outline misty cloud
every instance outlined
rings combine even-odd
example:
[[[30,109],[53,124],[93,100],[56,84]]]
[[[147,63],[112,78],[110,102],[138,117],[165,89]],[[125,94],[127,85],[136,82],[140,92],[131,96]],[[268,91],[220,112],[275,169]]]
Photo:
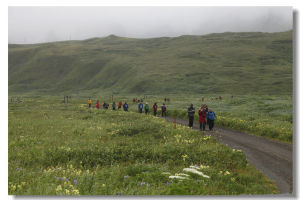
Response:
[[[201,35],[210,33],[231,32],[251,32],[255,31],[264,32],[278,32],[292,29],[293,23],[292,7],[9,7],[8,12],[8,39],[9,43],[33,43],[48,42],[66,40],[80,40],[95,37],[104,37],[111,34],[125,37],[140,38],[162,37],[167,36],[171,37],[183,35]]]

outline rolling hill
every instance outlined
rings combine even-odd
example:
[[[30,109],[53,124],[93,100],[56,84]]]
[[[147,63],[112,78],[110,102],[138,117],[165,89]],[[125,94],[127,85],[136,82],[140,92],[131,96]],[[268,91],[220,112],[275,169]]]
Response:
[[[34,93],[38,94],[85,93],[111,92],[123,94],[159,94],[170,93],[225,94],[273,94],[277,95],[286,94],[291,95],[293,91],[293,31],[274,33],[246,32],[238,33],[229,32],[199,36],[188,35],[177,37],[168,37],[145,39],[136,39],[119,37],[112,35],[102,38],[95,38],[79,41],[69,41],[26,45],[8,44],[8,82],[9,94],[17,94]]]

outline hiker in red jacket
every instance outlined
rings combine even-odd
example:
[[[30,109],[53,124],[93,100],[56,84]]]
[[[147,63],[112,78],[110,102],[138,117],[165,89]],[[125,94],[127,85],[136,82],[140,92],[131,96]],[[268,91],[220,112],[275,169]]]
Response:
[[[100,104],[98,99],[97,101],[96,108],[99,109],[100,108]]]
[[[158,109],[157,103],[154,103],[153,108],[154,116],[156,116],[157,112],[157,107]]]
[[[206,113],[204,108],[201,108],[198,113],[199,115],[200,130],[201,132],[201,130],[205,131],[206,117]]]
[[[118,109],[120,109],[122,106],[122,101],[119,101],[118,105]]]

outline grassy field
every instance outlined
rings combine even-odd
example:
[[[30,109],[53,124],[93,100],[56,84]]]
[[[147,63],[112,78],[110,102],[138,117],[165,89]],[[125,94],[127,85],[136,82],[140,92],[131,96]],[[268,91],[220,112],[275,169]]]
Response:
[[[189,35],[171,38],[134,39],[111,36],[103,38],[96,38],[80,41],[70,41],[28,45],[8,45],[8,66],[9,90],[10,94],[28,93],[51,94],[80,93],[88,91],[90,94],[104,91],[126,94],[142,94],[146,93],[157,94],[217,94],[228,94],[291,95],[293,90],[293,31],[277,33],[222,33],[199,36]]]
[[[237,130],[269,138],[288,143],[292,143],[293,139],[293,103],[292,96],[285,95],[277,96],[272,96],[244,95],[234,96],[232,99],[230,95],[224,95],[222,100],[217,100],[211,96],[205,96],[203,103],[201,97],[186,97],[178,98],[174,97],[173,101],[169,105],[169,115],[187,119],[187,106],[192,103],[199,109],[200,105],[206,104],[217,114],[216,125],[219,126]],[[196,112],[195,120],[198,120],[198,116]]]
[[[269,194],[278,192],[274,184],[247,162],[244,153],[239,150],[232,149],[218,143],[215,138],[203,135],[196,131],[183,126],[177,126],[177,130],[173,129],[173,124],[167,122],[163,119],[136,113],[136,105],[130,104],[130,112],[88,109],[85,98],[79,99],[73,98],[69,104],[61,104],[61,98],[35,97],[37,98],[26,98],[24,103],[9,103],[9,122],[8,126],[9,148],[9,183],[9,194],[14,195],[184,195],[188,194],[199,195]],[[175,108],[186,105],[178,101],[169,106]]]
[[[249,133],[283,142],[292,143],[293,141],[293,103],[292,96],[286,95],[239,95],[231,97],[231,95],[222,95],[222,100],[216,100],[217,95],[166,95],[172,100],[166,103],[168,109],[167,113],[169,117],[177,116],[178,118],[187,119],[187,108],[192,102],[197,111],[202,104],[206,104],[217,114],[216,125]],[[157,102],[159,106],[158,112],[160,115],[160,107],[164,102],[164,96],[150,95],[114,95],[113,99],[117,102],[120,100],[128,102],[130,111],[137,112],[138,103],[132,103],[132,98],[144,99],[144,103],[149,102],[151,114],[153,102]],[[79,103],[87,103],[87,100],[90,96],[93,100],[93,105],[95,108],[96,100],[99,99],[101,105],[105,102],[112,104],[112,95],[107,93],[102,93],[95,96],[91,95],[81,96],[74,96],[73,101]],[[195,116],[195,121],[197,124],[198,115],[196,111]],[[205,101],[201,101],[203,97]],[[57,97],[62,100],[62,97]]]
[[[111,36],[80,41],[70,41],[28,45],[8,44],[8,77],[9,97],[23,96],[24,103],[9,102],[8,116],[9,120],[9,194],[24,195],[122,195],[231,194],[266,194],[277,193],[276,186],[247,162],[244,153],[219,144],[215,138],[202,135],[197,131],[181,126],[174,130],[173,125],[160,118],[137,113],[137,104],[132,102],[133,97],[142,98],[151,105],[156,101],[160,107],[165,96],[171,99],[167,104],[167,116],[187,119],[187,108],[192,102],[198,111],[201,104],[206,104],[217,114],[216,125],[238,130],[289,143],[293,143],[293,60],[292,31],[277,33],[224,33],[195,36],[189,35],[171,38],[134,39]],[[92,97],[94,107],[98,98],[102,106],[104,101],[112,105],[112,94],[116,103],[120,100],[128,102],[130,112],[87,109],[87,98]],[[73,95],[69,104],[62,103],[63,95]],[[223,100],[215,100],[220,94]]]

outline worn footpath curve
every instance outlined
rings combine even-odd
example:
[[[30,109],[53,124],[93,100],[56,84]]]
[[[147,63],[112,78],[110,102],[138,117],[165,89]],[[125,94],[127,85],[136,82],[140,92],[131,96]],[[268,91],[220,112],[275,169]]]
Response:
[[[225,128],[215,127],[214,131],[206,131],[206,134],[211,135],[217,138],[220,143],[230,146],[232,148],[239,149],[244,152],[249,163],[253,165],[265,175],[274,181],[278,188],[281,194],[289,194],[293,193],[293,148],[291,144],[287,144],[267,139],[253,135],[248,134],[237,131],[230,130]],[[176,119],[176,123],[184,125],[188,125],[188,120]],[[194,122],[194,129],[199,129],[199,124]],[[173,119],[167,117],[166,120],[172,122],[173,122]]]

